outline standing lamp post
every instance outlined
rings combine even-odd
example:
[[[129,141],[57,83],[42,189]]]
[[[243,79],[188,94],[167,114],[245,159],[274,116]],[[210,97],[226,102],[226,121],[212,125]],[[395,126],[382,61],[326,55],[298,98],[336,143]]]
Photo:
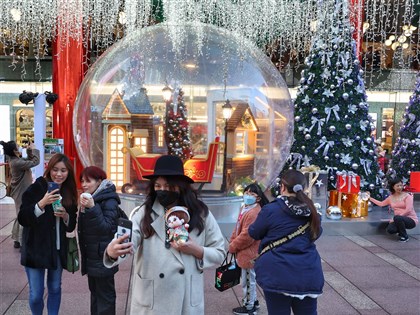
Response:
[[[231,117],[232,113],[232,107],[229,100],[227,99],[225,103],[222,107],[222,114],[225,121],[225,125],[224,129],[225,135],[224,145],[223,166],[223,175],[222,180],[221,191],[225,193],[226,195],[227,183],[227,132],[227,126],[228,122]]]

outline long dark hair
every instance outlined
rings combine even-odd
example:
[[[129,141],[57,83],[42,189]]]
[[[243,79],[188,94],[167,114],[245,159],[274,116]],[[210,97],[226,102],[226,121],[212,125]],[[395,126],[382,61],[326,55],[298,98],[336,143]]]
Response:
[[[0,141],[0,144],[3,146],[4,154],[10,157],[12,157],[16,156],[15,151],[16,150],[18,150],[18,147],[15,141],[8,141],[7,143],[3,141]]]
[[[312,240],[316,240],[320,233],[320,218],[314,205],[311,199],[305,194],[303,189],[300,190],[296,192],[292,189],[296,185],[300,185],[304,188],[306,184],[306,179],[303,173],[294,169],[290,169],[283,173],[281,180],[281,184],[285,186],[285,187],[289,193],[294,193],[298,201],[307,205],[311,212],[309,219],[310,223],[311,237]]]
[[[257,194],[260,199],[258,202],[262,208],[265,204],[268,204],[269,202],[268,198],[265,195],[260,187],[257,183],[252,183],[244,188],[244,192],[249,191],[253,193]]]
[[[55,153],[51,158],[44,173],[44,178],[48,181],[52,181],[51,175],[51,171],[55,166],[58,162],[63,162],[68,171],[68,175],[65,181],[61,184],[60,189],[60,193],[62,197],[62,203],[65,208],[70,208],[76,204],[77,204],[77,198],[78,198],[76,182],[75,177],[75,173],[71,162],[67,156],[60,153]]]
[[[199,199],[196,191],[192,188],[190,183],[185,180],[182,176],[161,176],[166,179],[171,190],[175,190],[175,186],[179,187],[180,196],[178,205],[187,207],[190,215],[189,228],[189,232],[196,228],[199,235],[204,229],[204,222],[209,213],[207,205]],[[144,203],[145,209],[145,213],[140,225],[144,238],[148,238],[154,235],[155,232],[151,225],[153,221],[151,214],[153,210],[152,208],[156,198],[156,193],[154,186],[157,178],[151,178],[148,189],[148,194]]]

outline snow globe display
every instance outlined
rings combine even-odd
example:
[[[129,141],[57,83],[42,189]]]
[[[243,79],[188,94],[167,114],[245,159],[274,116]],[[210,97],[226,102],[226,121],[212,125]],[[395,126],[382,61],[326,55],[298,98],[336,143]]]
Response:
[[[289,153],[293,138],[293,105],[286,84],[278,71],[260,49],[237,35],[215,26],[203,24],[190,24],[176,25],[160,24],[132,32],[105,52],[90,69],[81,86],[76,100],[73,126],[75,143],[83,165],[96,165],[104,168],[119,190],[126,184],[136,185],[152,172],[156,159],[163,154],[178,155],[183,160],[185,173],[207,189],[234,192],[236,187],[247,180],[258,181],[263,187],[268,188],[281,170]]]

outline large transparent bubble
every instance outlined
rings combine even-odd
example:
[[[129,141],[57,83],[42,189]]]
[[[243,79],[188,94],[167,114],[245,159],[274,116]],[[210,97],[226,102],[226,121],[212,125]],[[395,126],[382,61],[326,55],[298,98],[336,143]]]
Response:
[[[118,187],[138,181],[138,165],[132,157],[142,154],[167,154],[164,125],[167,106],[171,107],[174,103],[166,103],[162,95],[162,90],[168,83],[174,90],[172,97],[176,100],[180,88],[184,93],[181,105],[186,112],[191,150],[194,158],[205,158],[210,144],[218,137],[224,143],[227,128],[226,167],[226,183],[231,190],[237,183],[244,183],[248,180],[256,180],[266,187],[270,186],[282,168],[289,153],[293,136],[293,107],[287,87],[280,74],[267,57],[257,48],[244,39],[222,29],[206,24],[194,25],[172,26],[161,24],[136,31],[111,47],[95,63],[83,81],[76,101],[73,125],[76,146],[83,165],[96,165],[104,168]],[[220,144],[216,155],[215,168],[212,182],[206,184],[205,189],[220,189],[223,180],[224,146]],[[222,107],[228,98],[234,111],[228,121],[222,116]]]

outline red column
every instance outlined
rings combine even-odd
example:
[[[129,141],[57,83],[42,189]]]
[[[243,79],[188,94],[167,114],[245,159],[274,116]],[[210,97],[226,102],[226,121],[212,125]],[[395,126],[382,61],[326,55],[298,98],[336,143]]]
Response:
[[[78,92],[79,87],[84,77],[85,69],[83,62],[84,51],[81,42],[73,39],[69,39],[69,45],[62,47],[59,46],[62,38],[57,37],[53,45],[53,89],[54,93],[58,94],[58,100],[54,103],[53,110],[53,138],[64,138],[64,153],[73,160],[76,172],[76,181],[82,168],[75,146],[73,135],[73,113],[75,100]]]
[[[362,55],[361,54],[363,38],[363,20],[364,16],[363,12],[364,6],[364,0],[349,0],[350,18],[350,23],[354,28],[353,37],[356,43],[356,56],[359,60],[361,62]]]

